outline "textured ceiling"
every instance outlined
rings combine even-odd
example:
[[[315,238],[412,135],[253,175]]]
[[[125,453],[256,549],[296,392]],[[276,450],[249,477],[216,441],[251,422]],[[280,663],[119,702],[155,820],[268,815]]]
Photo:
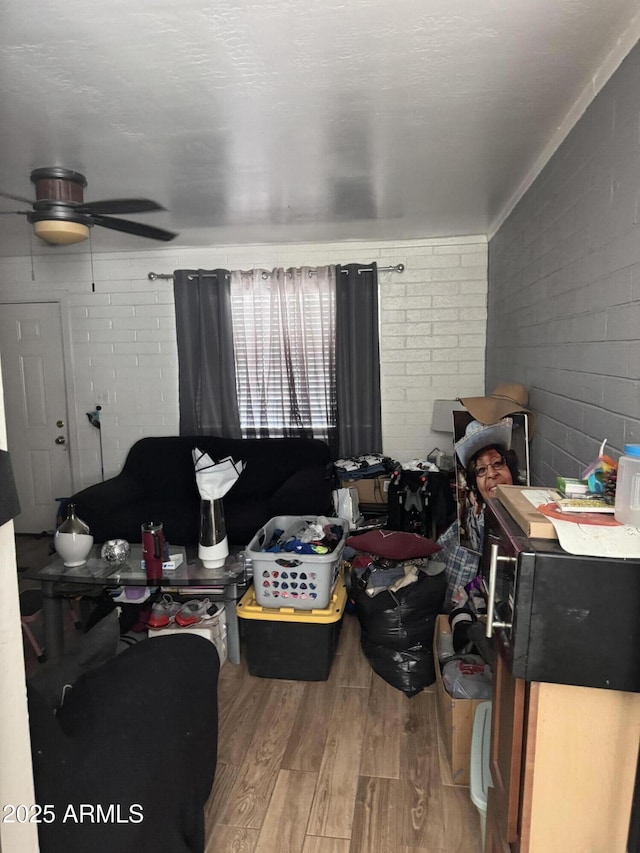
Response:
[[[426,237],[488,232],[585,90],[595,85],[596,73],[612,51],[631,48],[638,0],[258,0],[133,0],[3,0],[0,10],[0,191],[33,198],[30,169],[57,164],[86,174],[85,200],[144,195],[164,204],[169,212],[130,217],[181,233],[174,244],[196,245]],[[22,216],[0,216],[0,255],[29,254],[30,228]],[[153,249],[157,244],[95,227],[93,251]],[[25,207],[0,198],[0,211]],[[34,240],[35,252],[51,251]]]

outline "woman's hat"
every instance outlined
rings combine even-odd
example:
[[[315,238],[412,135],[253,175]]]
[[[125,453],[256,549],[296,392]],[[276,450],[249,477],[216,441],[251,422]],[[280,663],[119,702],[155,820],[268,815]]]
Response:
[[[466,469],[472,457],[486,446],[496,445],[502,447],[506,451],[511,448],[513,422],[511,418],[504,418],[497,423],[485,425],[476,420],[471,421],[466,428],[464,437],[455,443],[455,449],[462,465]]]
[[[478,397],[458,398],[475,420],[483,424],[494,424],[507,415],[521,412],[529,414],[529,434],[533,433],[535,425],[534,415],[528,408],[528,390],[524,385],[517,383],[500,383],[488,397]]]

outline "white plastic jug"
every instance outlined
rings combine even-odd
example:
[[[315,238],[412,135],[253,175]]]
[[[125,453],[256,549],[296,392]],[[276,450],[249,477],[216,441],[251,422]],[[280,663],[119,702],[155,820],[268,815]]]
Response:
[[[619,522],[640,528],[640,444],[626,444],[624,448],[624,454],[619,460],[616,484],[615,507],[615,519]]]

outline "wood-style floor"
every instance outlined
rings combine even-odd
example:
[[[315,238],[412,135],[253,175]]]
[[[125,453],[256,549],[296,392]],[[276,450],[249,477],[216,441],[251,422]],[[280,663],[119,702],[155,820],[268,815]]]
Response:
[[[450,770],[438,735],[434,687],[410,699],[375,675],[360,648],[357,617],[346,615],[330,677],[325,683],[256,678],[249,675],[244,658],[240,667],[227,663],[221,669],[219,684],[219,741],[216,780],[206,809],[207,831],[206,853],[384,853],[481,853],[479,816],[469,797],[469,788],[451,785]]]
[[[248,674],[244,644],[241,665],[223,664],[219,680],[219,740],[216,779],[206,810],[207,840],[205,853],[481,853],[479,816],[466,787],[454,786],[437,727],[434,685],[411,699],[375,675],[360,648],[358,619],[346,614],[329,680],[320,683],[257,678]],[[17,537],[18,566],[38,567],[48,561],[51,538]],[[25,658],[30,671],[39,666],[30,647],[25,643]],[[66,639],[73,640],[74,630],[69,621]]]

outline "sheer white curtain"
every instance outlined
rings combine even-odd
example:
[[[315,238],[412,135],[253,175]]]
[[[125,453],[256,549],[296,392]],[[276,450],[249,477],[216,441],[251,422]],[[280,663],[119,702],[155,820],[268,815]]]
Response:
[[[335,334],[336,276],[334,265],[317,268],[298,268],[231,272],[230,289],[236,369],[236,381],[242,433],[243,437],[266,437],[309,436],[334,443],[336,425]]]

